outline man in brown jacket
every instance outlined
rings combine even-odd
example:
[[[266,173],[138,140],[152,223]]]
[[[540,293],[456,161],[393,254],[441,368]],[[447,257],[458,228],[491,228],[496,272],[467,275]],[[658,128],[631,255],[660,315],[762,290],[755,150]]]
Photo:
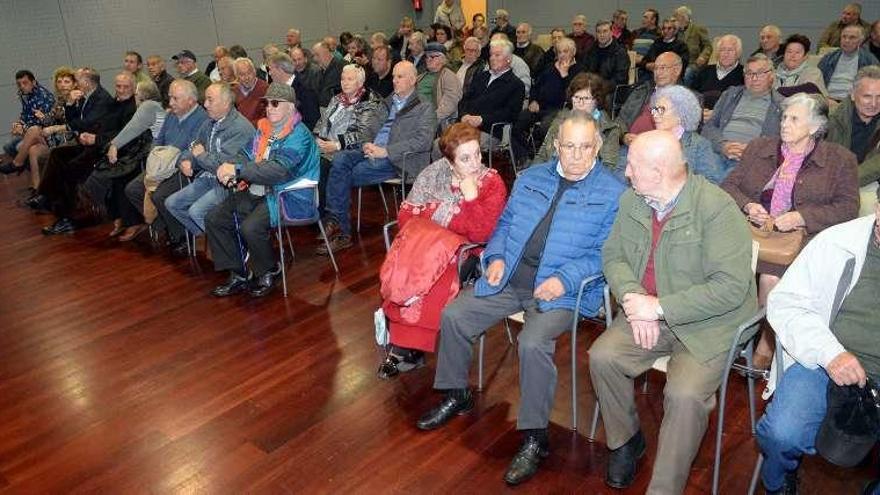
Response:
[[[726,355],[738,326],[757,312],[756,286],[751,266],[751,236],[745,220],[730,197],[707,180],[688,171],[679,142],[673,134],[663,131],[650,131],[639,135],[630,146],[626,174],[633,187],[622,195],[614,225],[603,250],[604,274],[622,309],[611,326],[594,343],[590,350],[590,373],[604,419],[609,456],[605,483],[615,488],[625,488],[634,481],[638,460],[645,453],[645,439],[641,432],[634,401],[633,378],[649,370],[656,359],[670,355],[664,392],[664,413],[660,429],[658,449],[647,494],[681,494],[686,484],[690,468],[704,435],[726,364]]]

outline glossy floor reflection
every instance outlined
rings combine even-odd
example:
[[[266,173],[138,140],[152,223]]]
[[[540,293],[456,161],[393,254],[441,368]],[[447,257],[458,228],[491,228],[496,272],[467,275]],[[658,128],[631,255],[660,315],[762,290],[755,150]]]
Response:
[[[0,234],[0,492],[32,494],[78,492],[111,493],[495,493],[507,491],[500,477],[519,444],[514,418],[518,398],[515,353],[499,327],[491,331],[487,343],[487,388],[479,397],[476,413],[457,419],[440,431],[425,434],[414,429],[414,419],[438,398],[431,390],[433,358],[427,367],[387,383],[374,377],[380,355],[373,342],[372,314],[378,303],[378,271],[383,255],[381,206],[375,191],[365,191],[365,221],[358,243],[339,257],[342,276],[337,280],[326,259],[314,256],[315,234],[310,228],[293,231],[297,257],[289,273],[290,296],[285,300],[279,292],[260,302],[241,297],[218,301],[207,294],[223,278],[202,258],[199,271],[185,260],[175,260],[144,242],[124,244],[106,238],[108,226],[93,227],[69,236],[45,238],[38,229],[52,220],[14,205],[26,184],[24,177],[0,178]],[[568,337],[562,337],[558,346],[559,386],[551,431],[553,453],[538,475],[516,491],[527,493],[613,493],[601,482],[607,455],[603,444],[586,442],[583,432],[570,432]],[[725,445],[721,493],[744,493],[755,458],[755,445],[748,432],[744,382],[734,376]],[[811,459],[803,475],[803,493],[856,493],[871,469],[841,470]],[[649,449],[634,487],[622,493],[642,493],[647,485],[662,407],[663,375],[651,374],[649,393],[637,399]],[[594,402],[587,375],[587,348],[598,329],[584,325],[578,342],[581,376],[579,423],[587,427]],[[713,445],[707,441],[694,465],[687,493],[709,493]]]

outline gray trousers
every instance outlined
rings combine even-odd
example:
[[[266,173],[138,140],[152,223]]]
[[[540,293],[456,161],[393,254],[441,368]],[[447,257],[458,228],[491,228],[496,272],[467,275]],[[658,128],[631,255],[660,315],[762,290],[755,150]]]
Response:
[[[520,402],[517,424],[518,429],[535,429],[547,427],[556,389],[557,370],[553,359],[557,337],[569,329],[572,319],[572,311],[562,309],[539,312],[530,291],[517,291],[508,286],[498,294],[486,297],[475,297],[472,288],[465,290],[442,313],[438,360],[434,387],[441,390],[466,388],[473,354],[473,345],[486,330],[507,316],[525,310],[525,324],[517,337],[519,364]]]
[[[599,403],[605,428],[608,448],[617,449],[627,442],[640,428],[634,397],[633,379],[650,369],[656,359],[663,356],[671,356],[667,368],[666,384],[664,390],[664,411],[651,481],[646,493],[667,495],[682,493],[686,485],[692,464],[708,425],[708,416],[716,403],[715,394],[720,385],[726,360],[726,353],[722,353],[706,362],[698,361],[674,335],[665,324],[661,324],[661,332],[656,346],[650,350],[645,350],[635,344],[631,328],[621,312],[610,328],[597,338],[590,349],[590,375]]]

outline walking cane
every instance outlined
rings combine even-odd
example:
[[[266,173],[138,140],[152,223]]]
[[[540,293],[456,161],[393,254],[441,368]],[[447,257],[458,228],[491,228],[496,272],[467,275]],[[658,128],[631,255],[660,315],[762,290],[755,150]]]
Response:
[[[230,189],[231,199],[233,208],[232,213],[236,237],[242,269],[242,273],[246,278],[248,273],[246,261],[246,254],[240,230],[240,223],[238,214],[236,197],[238,193],[238,189],[240,182],[234,177],[227,180],[226,187]]]

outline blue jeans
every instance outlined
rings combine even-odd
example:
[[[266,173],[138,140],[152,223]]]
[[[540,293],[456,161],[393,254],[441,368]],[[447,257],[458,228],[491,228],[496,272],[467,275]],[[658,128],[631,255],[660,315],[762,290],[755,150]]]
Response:
[[[226,198],[227,192],[214,177],[206,174],[198,176],[188,185],[166,198],[165,205],[169,212],[193,235],[199,235],[205,232],[205,219],[212,208],[219,204]]]
[[[18,148],[19,143],[22,141],[22,137],[18,136],[13,136],[10,141],[3,146],[3,150],[6,155],[13,157],[17,154]]]
[[[350,235],[351,227],[349,212],[351,200],[351,188],[376,184],[398,176],[398,173],[391,161],[386,158],[370,160],[364,157],[363,151],[358,150],[347,150],[339,152],[334,156],[328,178],[325,211],[331,217],[337,221],[343,234]]]
[[[777,387],[773,399],[768,405],[764,414],[757,424],[757,440],[765,459],[762,467],[761,476],[765,489],[769,491],[782,489],[785,473],[796,470],[803,454],[815,455],[815,439],[826,412],[826,394],[829,378],[824,368],[808,369],[799,364],[794,364],[787,369]]]

